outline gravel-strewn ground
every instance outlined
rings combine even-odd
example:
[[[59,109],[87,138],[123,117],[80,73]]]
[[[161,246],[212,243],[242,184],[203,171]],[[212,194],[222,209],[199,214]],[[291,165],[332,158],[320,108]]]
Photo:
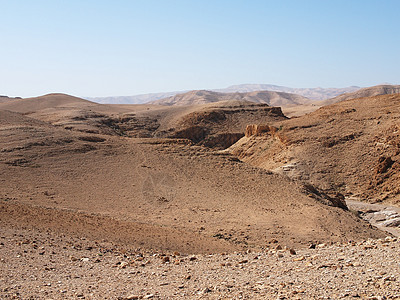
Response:
[[[240,253],[186,256],[175,253],[152,253],[135,249],[124,249],[112,244],[34,230],[9,228],[2,225],[0,232],[0,299],[7,299],[119,299],[153,298],[168,299],[307,299],[315,298],[320,299],[354,298],[371,299],[400,299],[400,241],[395,238],[390,238],[337,245],[316,245],[316,249],[296,249],[295,254],[286,249],[276,250],[281,247],[276,243],[272,243],[269,250],[259,253]]]

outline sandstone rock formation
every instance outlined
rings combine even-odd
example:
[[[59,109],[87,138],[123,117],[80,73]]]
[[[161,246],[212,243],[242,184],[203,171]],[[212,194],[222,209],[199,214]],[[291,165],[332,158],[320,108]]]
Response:
[[[272,126],[266,125],[256,125],[252,124],[254,125],[247,125],[246,128],[245,135],[246,137],[255,136],[259,136],[263,134],[269,133],[273,135],[278,129],[278,128]]]

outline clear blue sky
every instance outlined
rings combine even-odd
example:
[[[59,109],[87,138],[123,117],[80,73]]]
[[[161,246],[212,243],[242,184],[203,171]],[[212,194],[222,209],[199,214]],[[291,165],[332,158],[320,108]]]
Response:
[[[400,1],[396,0],[295,0],[291,1],[247,0],[164,0],[125,0],[67,0],[63,1],[51,0],[0,0],[0,95],[19,96],[35,96],[53,92],[61,92],[79,96],[113,96],[177,90],[222,88],[233,84],[250,83],[265,83],[296,87],[342,87],[352,85],[369,86],[386,82],[400,84]]]

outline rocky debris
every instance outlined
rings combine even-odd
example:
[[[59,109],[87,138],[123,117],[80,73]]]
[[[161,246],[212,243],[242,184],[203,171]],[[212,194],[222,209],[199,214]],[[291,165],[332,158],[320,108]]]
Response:
[[[331,244],[319,244],[313,249],[295,249],[296,254],[289,248],[276,247],[277,243],[272,242],[263,251],[250,251],[204,255],[189,256],[176,253],[156,252],[150,250],[125,248],[115,244],[56,234],[48,231],[42,232],[26,229],[19,230],[1,225],[0,230],[0,299],[17,298],[45,298],[52,299],[65,298],[93,299],[108,298],[124,300],[145,299],[196,299],[200,298],[231,299],[327,299],[350,298],[373,299],[399,299],[400,281],[400,265],[396,262],[400,252],[400,242],[397,238],[389,236],[383,239]],[[170,263],[179,258],[180,264]],[[169,263],[163,261],[168,257]],[[70,257],[78,258],[71,261]]]

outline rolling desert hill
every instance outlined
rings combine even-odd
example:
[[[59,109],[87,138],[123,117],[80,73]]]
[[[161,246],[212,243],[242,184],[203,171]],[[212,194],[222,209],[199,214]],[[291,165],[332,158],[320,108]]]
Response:
[[[191,105],[213,103],[221,101],[234,100],[248,101],[267,104],[273,106],[277,106],[296,105],[309,103],[310,100],[298,95],[279,92],[261,91],[245,93],[221,93],[204,90],[200,90],[196,91],[192,91],[152,102],[153,104],[166,105]]]
[[[343,94],[333,98],[322,101],[318,101],[316,104],[323,106],[347,100],[359,98],[370,97],[381,95],[394,94],[400,93],[400,85],[379,85],[371,87],[363,88],[357,91]]]
[[[187,139],[173,138],[132,138],[122,135],[67,129],[51,122],[33,118],[41,115],[36,112],[25,114],[1,110],[0,127],[1,220],[14,227],[29,227],[104,240],[150,249],[175,250],[185,253],[204,253],[263,247],[272,241],[278,240],[280,244],[299,247],[318,242],[330,242],[366,239],[385,235],[347,210],[345,204],[335,196],[331,197],[292,179],[242,163],[233,156],[222,153],[209,147],[197,146]],[[47,96],[37,100],[39,111],[49,109],[48,102],[66,108],[67,103],[75,111],[74,105],[95,108],[99,106],[79,101],[60,104]],[[249,109],[247,102],[222,102],[218,108],[228,115],[234,115],[239,111]],[[271,112],[271,107],[252,103],[253,115],[255,110]],[[213,104],[206,104],[202,109],[211,109]],[[128,109],[116,107],[114,112]],[[285,118],[278,115],[274,122]],[[152,113],[161,114],[156,108]],[[141,108],[141,112],[153,111]]]
[[[72,129],[85,132],[93,132],[110,134],[113,132],[103,124],[107,119],[107,115],[115,112],[124,111],[116,108],[110,109],[105,106],[76,97],[64,94],[50,94],[33,98],[15,99],[0,104],[0,110],[6,110],[21,113],[31,118],[39,120],[67,129]]]
[[[45,109],[65,108],[76,107],[84,107],[95,106],[98,104],[79,98],[64,94],[49,94],[43,96],[31,98],[27,98],[13,99],[9,101],[1,103],[0,109],[5,110],[9,110],[22,113],[28,113],[33,111],[37,111]]]
[[[371,202],[383,201],[387,203],[400,203],[399,176],[399,141],[400,94],[394,94],[347,100],[323,107],[312,113],[300,117],[269,124],[273,126],[271,130],[265,128],[263,133],[252,135],[251,132],[226,151],[239,157],[243,161],[253,165],[287,175],[291,178],[307,182],[324,190],[334,192],[339,191],[347,196]]]
[[[83,132],[134,137],[185,138],[195,143],[211,145],[226,148],[243,136],[247,124],[251,123],[276,121],[286,118],[279,108],[242,100],[231,100],[212,103],[193,105],[166,106],[156,105],[109,105],[99,104],[71,96],[59,94],[51,94],[36,98],[16,100],[5,103],[0,103],[0,109],[5,109],[16,112],[21,112],[25,115],[65,129]]]

